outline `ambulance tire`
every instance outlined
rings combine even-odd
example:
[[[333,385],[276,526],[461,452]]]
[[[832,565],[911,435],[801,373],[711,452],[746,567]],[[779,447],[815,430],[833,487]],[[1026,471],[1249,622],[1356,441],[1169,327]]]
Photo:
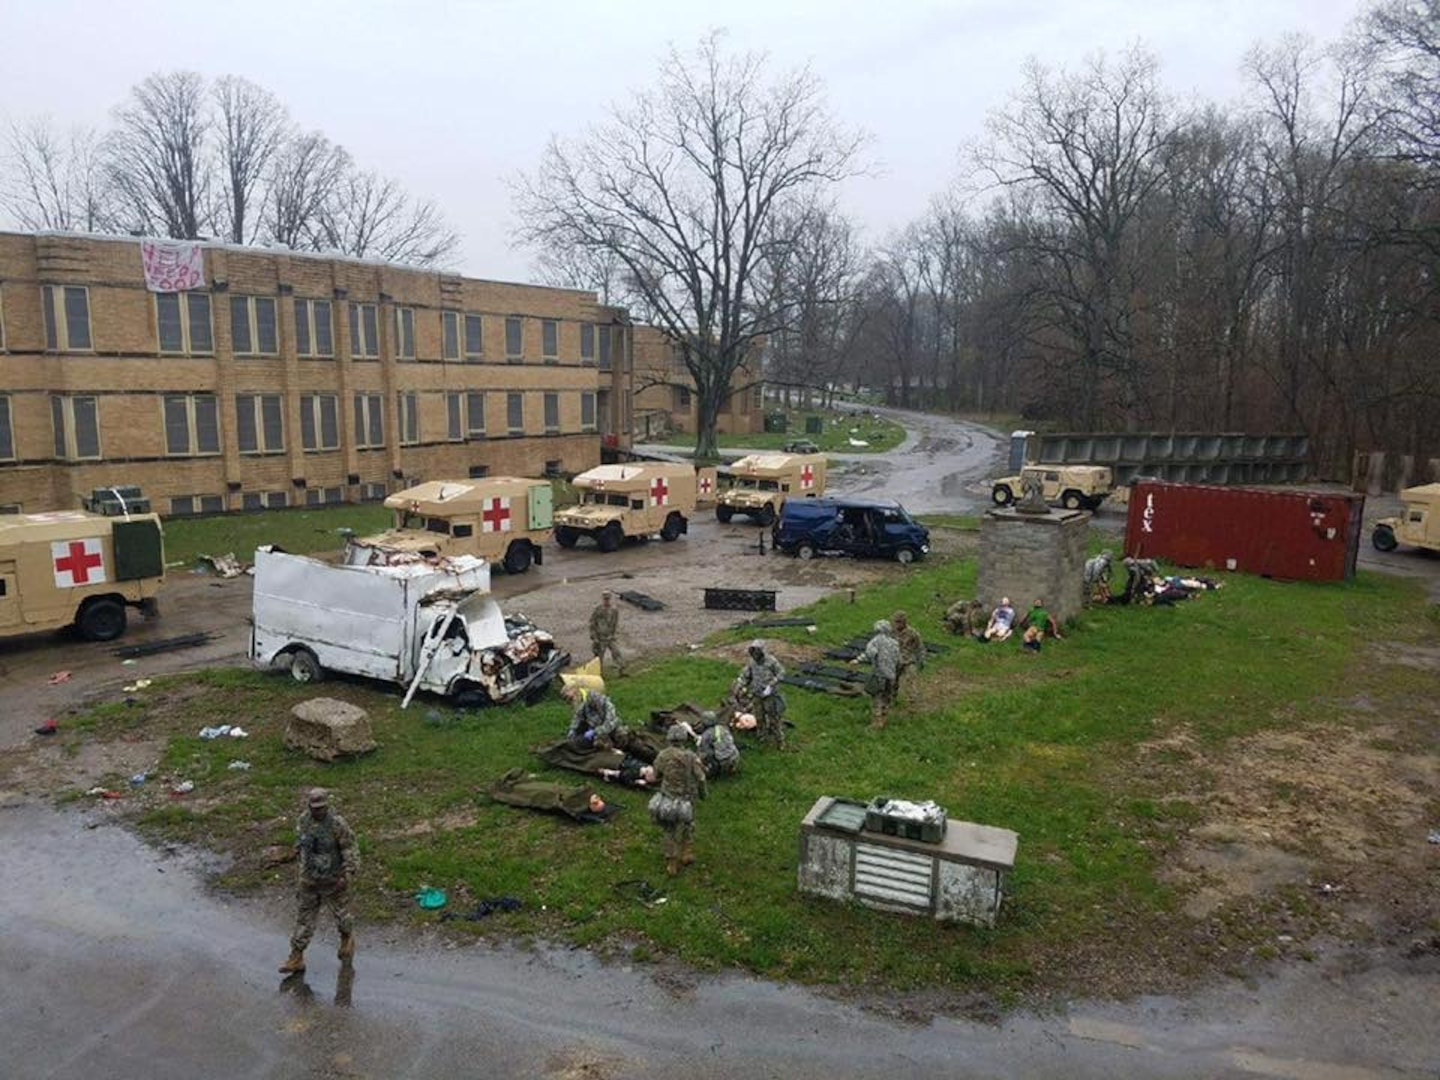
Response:
[[[624,533],[619,523],[611,521],[598,532],[596,539],[599,550],[604,553],[610,553],[619,549],[624,539]]]
[[[532,550],[529,540],[516,540],[510,544],[504,557],[503,564],[507,574],[520,574],[525,572],[530,568],[532,561]]]
[[[314,653],[306,648],[298,648],[291,653],[290,672],[293,681],[302,684],[311,684],[321,682],[324,678],[324,670]]]
[[[101,597],[89,601],[82,606],[76,621],[80,633],[86,640],[100,642],[114,640],[124,633],[127,623],[127,614],[123,603],[110,597]]]
[[[578,540],[579,534],[574,528],[562,525],[556,527],[554,535],[557,542],[562,548],[574,548]]]
[[[666,542],[674,542],[685,530],[685,524],[684,519],[678,511],[673,511],[668,515],[660,533],[661,539]]]
[[[732,520],[733,514],[733,509],[729,506],[721,504],[716,506],[716,516],[719,523],[728,524]]]

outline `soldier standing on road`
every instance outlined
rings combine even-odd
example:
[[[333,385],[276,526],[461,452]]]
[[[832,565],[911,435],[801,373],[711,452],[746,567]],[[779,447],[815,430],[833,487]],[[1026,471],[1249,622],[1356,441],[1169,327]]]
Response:
[[[297,822],[298,913],[295,929],[290,939],[291,955],[279,969],[282,974],[293,974],[305,971],[304,953],[314,933],[316,920],[322,904],[328,906],[335,918],[340,935],[339,958],[347,963],[353,958],[355,947],[352,918],[348,906],[348,885],[359,869],[359,856],[353,832],[341,816],[330,811],[327,791],[315,787],[307,795],[307,810]]]
[[[895,697],[898,701],[901,682],[906,674],[912,669],[917,672],[923,670],[926,654],[923,641],[918,631],[908,623],[907,614],[903,611],[896,611],[892,617],[892,624],[900,654],[900,661],[896,677]]]
[[[784,674],[784,668],[777,659],[767,653],[763,640],[753,640],[748,649],[749,660],[736,680],[734,692],[739,703],[758,715],[759,723],[758,733],[761,740],[783,748],[784,742],[783,716],[786,704],[778,683]]]
[[[691,736],[683,725],[675,724],[666,732],[667,746],[655,757],[654,770],[659,791],[649,800],[648,808],[652,821],[665,831],[664,847],[667,875],[676,876],[682,865],[689,865],[694,862],[693,846],[694,801],[707,795],[707,783],[704,769],[698,756],[685,746]]]
[[[882,619],[874,623],[874,633],[860,657],[851,662],[859,663],[862,659],[871,663],[871,671],[865,682],[865,690],[871,697],[872,728],[878,729],[886,727],[890,705],[894,702],[897,676],[900,663],[900,649],[893,636],[890,622]]]
[[[604,654],[608,650],[619,674],[624,675],[624,662],[616,644],[619,612],[612,602],[612,594],[609,590],[602,592],[601,603],[592,612],[589,623],[590,637],[595,658],[601,662],[603,671]]]

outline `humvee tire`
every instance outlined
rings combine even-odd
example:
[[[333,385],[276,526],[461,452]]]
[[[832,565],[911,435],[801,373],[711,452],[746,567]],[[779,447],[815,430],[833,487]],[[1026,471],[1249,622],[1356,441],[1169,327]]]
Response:
[[[997,484],[992,490],[992,501],[999,506],[1010,506],[1014,501],[1014,494],[1009,485],[1005,484]]]
[[[127,625],[127,615],[124,604],[120,601],[109,597],[93,598],[83,605],[76,619],[76,624],[81,635],[87,640],[99,642],[114,640],[123,634]]]
[[[1397,548],[1398,542],[1392,528],[1387,525],[1378,525],[1374,530],[1372,537],[1372,543],[1375,549],[1382,552],[1392,552]]]

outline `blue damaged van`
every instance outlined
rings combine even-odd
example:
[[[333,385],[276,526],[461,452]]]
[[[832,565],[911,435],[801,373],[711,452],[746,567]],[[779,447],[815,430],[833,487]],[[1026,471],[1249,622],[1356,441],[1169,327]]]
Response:
[[[907,565],[929,553],[929,534],[926,528],[913,520],[901,505],[896,501],[843,498],[787,499],[774,532],[774,547],[805,560],[825,552],[872,558],[890,558]]]

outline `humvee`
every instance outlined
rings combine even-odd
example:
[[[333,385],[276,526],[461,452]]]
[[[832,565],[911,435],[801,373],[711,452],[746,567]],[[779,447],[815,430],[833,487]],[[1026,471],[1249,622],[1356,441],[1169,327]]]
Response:
[[[731,467],[732,485],[721,494],[716,510],[717,519],[722,523],[728,523],[736,513],[745,514],[762,526],[773,525],[788,497],[819,497],[825,493],[826,461],[825,455],[764,453],[739,458]]]
[[[638,462],[602,465],[575,476],[573,483],[580,501],[554,515],[555,541],[565,548],[573,548],[583,534],[594,539],[601,552],[614,552],[626,538],[645,538],[658,532],[663,541],[673,541],[688,531],[688,515],[695,513],[697,474],[691,465],[665,462]]]
[[[1036,464],[1023,467],[1020,475],[1007,477],[994,481],[992,488],[992,501],[999,506],[1009,506],[1021,495],[1022,478],[1035,477],[1041,482],[1043,495],[1047,502],[1057,503],[1067,509],[1096,510],[1113,491],[1113,475],[1109,467],[1089,465]]]
[[[395,512],[394,526],[386,532],[346,542],[345,562],[349,565],[383,565],[455,555],[473,555],[504,566],[508,573],[524,573],[533,563],[543,563],[543,544],[550,539],[553,513],[553,490],[549,481],[514,477],[490,477],[477,479],[430,481],[390,495],[383,504]]]
[[[82,637],[92,641],[108,641],[119,637],[127,627],[127,607],[135,607],[148,615],[156,613],[156,595],[164,580],[163,532],[159,517],[152,513],[125,513],[114,517],[80,510],[0,516],[0,638],[75,625]]]
[[[1375,523],[1372,535],[1373,547],[1383,552],[1393,551],[1402,543],[1433,551],[1440,551],[1440,483],[1432,483],[1403,490],[1400,494],[1404,504],[1401,516],[1381,519]]]

